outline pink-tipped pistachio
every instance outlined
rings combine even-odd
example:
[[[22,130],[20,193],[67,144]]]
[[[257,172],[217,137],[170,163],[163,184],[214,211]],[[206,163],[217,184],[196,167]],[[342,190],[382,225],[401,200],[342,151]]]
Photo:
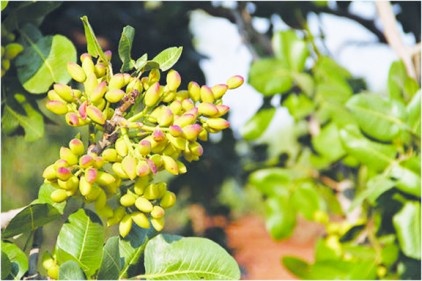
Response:
[[[110,61],[112,57],[112,51],[111,50],[108,50],[104,51],[104,54],[107,60]]]
[[[176,91],[179,86],[180,86],[181,82],[181,78],[180,74],[176,71],[174,70],[170,70],[167,75],[166,77],[166,81],[168,89],[171,91]]]
[[[148,155],[151,151],[151,142],[145,139],[144,139],[140,141],[138,146],[137,149],[141,155]]]
[[[85,174],[85,178],[88,183],[92,184],[96,181],[98,173],[97,169],[92,167],[91,167],[87,169],[86,168]]]
[[[85,81],[86,79],[86,75],[82,67],[76,63],[74,62],[68,62],[67,66],[67,70],[71,77],[76,81],[81,83]]]
[[[172,136],[177,137],[182,136],[183,134],[182,128],[180,126],[176,125],[173,125],[169,127],[169,132]]]
[[[228,121],[223,118],[209,118],[205,123],[212,129],[219,131],[228,128],[230,125],[229,121]]]
[[[144,213],[140,212],[133,212],[131,215],[133,222],[134,222],[140,227],[146,229],[150,228],[150,223],[148,219]]]
[[[243,77],[239,75],[237,75],[230,77],[227,81],[227,85],[229,89],[234,89],[240,87],[244,82],[244,81]]]
[[[214,101],[215,99],[212,91],[211,88],[205,85],[203,85],[200,89],[200,95],[202,102],[214,103]]]
[[[116,149],[112,148],[107,148],[101,154],[104,160],[110,162],[116,162],[118,159],[118,154]]]
[[[197,124],[191,124],[193,125],[188,125],[182,128],[183,134],[186,139],[192,141],[196,140],[198,136],[202,129],[201,125]]]
[[[81,156],[79,159],[79,166],[84,169],[94,165],[95,161],[95,159],[90,155],[86,155],[88,154]]]
[[[171,157],[166,155],[162,155],[163,164],[165,169],[170,173],[174,175],[178,175],[179,174],[179,170],[177,162]]]
[[[176,201],[176,196],[173,192],[169,191],[166,191],[163,196],[161,200],[160,201],[160,206],[164,208],[168,208],[173,207]]]
[[[218,109],[216,105],[212,103],[205,102],[201,102],[203,103],[198,104],[198,113],[205,116],[209,117],[213,117],[213,116],[218,114]]]
[[[229,111],[230,107],[226,105],[220,104],[218,105],[216,105],[216,106],[218,110],[218,114],[217,114],[214,116],[211,117],[219,117],[223,116]]]
[[[87,108],[86,107],[88,117],[93,121],[99,124],[104,125],[106,120],[104,115],[102,111],[95,106],[93,105],[88,105]]]
[[[188,85],[188,89],[189,95],[192,100],[196,102],[199,101],[201,97],[200,92],[200,87],[197,82],[191,81]]]
[[[216,84],[218,85],[214,85],[211,89],[215,99],[217,100],[218,99],[222,98],[227,91],[228,90],[228,86],[224,84]]]
[[[78,156],[82,155],[84,152],[84,146],[83,142],[79,139],[77,138],[73,138],[69,143],[69,147],[72,153]]]
[[[72,175],[72,173],[70,169],[66,167],[58,167],[56,171],[57,177],[59,179],[65,181],[69,179]]]
[[[192,142],[194,143],[190,143],[188,147],[189,147],[190,152],[197,156],[202,156],[203,152],[203,148],[201,144],[197,142]]]
[[[79,114],[82,119],[86,119],[87,115],[87,109],[86,111],[88,103],[89,102],[85,101],[79,106],[78,110]]]
[[[98,103],[104,96],[107,91],[107,83],[104,81],[100,82],[91,94],[90,96],[90,100],[94,103]]]
[[[174,100],[173,102],[168,105],[170,106],[168,106],[174,115],[179,115],[182,111],[182,105],[181,101],[178,100]]]
[[[151,217],[156,219],[163,218],[165,215],[165,210],[160,206],[154,206],[152,211],[151,212]]]
[[[190,110],[194,108],[195,106],[194,102],[190,99],[187,98],[182,100],[182,108],[185,112]]]
[[[156,82],[148,88],[148,89],[145,93],[144,97],[144,101],[145,105],[151,107],[155,105],[158,101],[160,97],[160,84],[157,82]]]
[[[136,174],[140,177],[144,177],[148,175],[151,171],[149,166],[146,160],[140,160],[137,165],[136,170]]]
[[[162,109],[161,107],[160,113],[157,118],[158,125],[161,126],[166,127],[172,124],[174,115],[173,114],[173,113],[169,107],[163,107]]]
[[[73,92],[72,91],[71,87],[65,84],[57,83],[53,86],[55,92],[63,99],[68,102],[73,102],[74,100]]]
[[[128,156],[124,157],[121,163],[122,164],[122,168],[127,175],[131,180],[135,179],[137,175],[136,173],[137,159],[129,155],[126,155]]]
[[[154,141],[159,142],[164,141],[166,138],[165,133],[160,129],[155,129],[152,134],[152,137]]]
[[[68,112],[65,116],[65,120],[67,124],[74,127],[79,126],[85,125],[80,121],[82,121],[80,117],[76,113],[72,112]]]
[[[195,123],[196,119],[196,116],[193,114],[186,113],[182,115],[174,120],[173,125],[176,125],[183,128],[185,126]]]
[[[116,103],[121,101],[125,94],[125,92],[123,90],[119,89],[114,89],[109,91],[108,91],[105,95],[106,100],[112,103]]]
[[[158,167],[159,163],[158,165],[154,159],[154,161],[152,160],[154,157],[149,158],[151,159],[146,159],[147,164],[148,164],[150,169],[153,174],[156,174],[158,171]],[[158,159],[157,162],[159,162]]]
[[[46,103],[46,108],[52,112],[58,115],[63,115],[67,113],[68,111],[68,107],[66,103],[58,100],[51,100]]]
[[[61,147],[60,150],[60,159],[62,159],[66,161],[69,165],[74,165],[78,163],[78,159],[77,155],[74,154],[69,148],[65,147]]]

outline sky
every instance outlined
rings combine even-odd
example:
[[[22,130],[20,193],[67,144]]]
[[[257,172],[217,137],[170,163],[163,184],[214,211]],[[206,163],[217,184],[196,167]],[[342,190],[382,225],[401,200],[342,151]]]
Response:
[[[363,27],[351,20],[331,15],[325,14],[320,16],[312,15],[308,16],[308,22],[314,35],[318,34],[319,26],[325,32],[325,43],[330,53],[336,61],[345,67],[356,77],[365,77],[369,90],[382,94],[386,89],[389,66],[397,57],[393,50],[386,45],[377,43],[374,35]],[[198,52],[210,58],[200,62],[200,66],[204,72],[208,85],[223,83],[232,75],[242,75],[246,82],[248,68],[253,57],[242,43],[236,26],[225,19],[210,16],[201,10],[196,10],[191,15],[191,29],[195,38],[194,44]],[[250,86],[246,84],[234,93],[230,92],[224,96],[224,102],[232,108],[229,120],[236,136],[240,128],[248,119],[253,116],[262,103],[262,97]],[[374,2],[368,1],[355,1],[350,6],[351,12],[367,18],[373,18],[377,16]],[[291,118],[285,110],[280,110],[278,113],[285,124],[291,124]],[[403,35],[406,44],[410,45],[415,43],[414,37],[410,35]],[[256,20],[257,27],[264,30],[268,24],[263,20]],[[287,27],[280,18],[277,28],[286,29]]]

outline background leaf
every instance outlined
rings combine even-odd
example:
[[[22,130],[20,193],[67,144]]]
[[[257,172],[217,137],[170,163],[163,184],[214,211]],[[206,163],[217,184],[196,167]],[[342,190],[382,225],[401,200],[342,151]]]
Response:
[[[307,48],[307,44],[299,38],[294,30],[286,30],[274,34],[272,39],[272,43],[275,55],[279,59],[286,60],[288,65],[289,69],[299,72],[303,71],[305,64],[307,57],[308,59],[309,52]]]
[[[62,264],[59,269],[59,279],[62,280],[86,280],[84,273],[80,267],[77,262],[70,260]]]
[[[266,227],[269,232],[273,238],[277,239],[281,239],[289,237],[292,233],[296,224],[296,212],[293,204],[290,198],[290,194],[285,194],[281,196],[281,195],[268,198],[265,202],[265,207]]]
[[[240,132],[245,140],[256,140],[264,133],[271,122],[276,112],[276,108],[271,107],[271,108],[262,109],[257,112],[252,118],[247,121],[245,125],[241,128]]]
[[[34,231],[35,229],[59,218],[60,218],[60,213],[52,205],[43,203],[41,204],[32,204],[27,206],[14,217],[3,232],[1,237],[7,238],[12,237],[16,235],[21,233]]]
[[[98,216],[90,210],[81,209],[70,215],[67,222],[62,226],[57,239],[56,250],[57,259],[60,264],[70,260],[77,262],[89,279],[98,269],[101,263],[102,251],[104,240],[104,229]]]
[[[419,90],[409,103],[406,108],[408,119],[407,124],[416,135],[421,136],[421,90]]]
[[[179,59],[182,53],[183,49],[183,47],[171,47],[162,51],[151,60],[157,63],[158,63],[161,70],[161,71],[165,71],[171,68]]]
[[[179,236],[160,234],[148,242],[145,251],[145,267],[146,271],[145,278],[152,280],[170,280],[202,279],[211,280],[236,280],[240,279],[240,270],[235,260],[220,246],[214,242],[208,239],[195,237],[183,238]]]
[[[9,275],[11,275],[12,268],[12,264],[6,253],[3,251],[1,251],[1,278],[2,280],[6,280]],[[3,6],[3,1],[2,4]]]
[[[108,239],[104,247],[101,265],[98,274],[98,280],[116,280],[119,278],[119,274],[121,269],[121,263],[119,251],[119,236],[115,236]]]
[[[268,168],[264,169],[261,169],[254,172],[249,176],[248,183],[253,186],[262,193],[266,196],[271,196],[284,195],[288,193],[288,186],[292,179],[292,174],[289,170],[280,168]]]
[[[56,35],[43,37],[36,42],[32,41],[29,36],[24,36],[30,46],[25,48],[22,54],[17,57],[16,64],[19,80],[27,91],[34,94],[39,94],[46,93],[53,83],[66,83],[70,80],[70,76],[67,72],[67,62],[76,62],[76,50],[72,42],[62,35]]]
[[[123,29],[119,43],[118,50],[119,56],[122,62],[121,71],[122,72],[128,71],[129,70],[133,68],[134,66],[133,60],[131,58],[131,53],[132,45],[135,33],[135,29],[131,26],[125,26]]]
[[[20,280],[26,272],[28,269],[28,259],[25,253],[16,245],[12,243],[2,241],[1,245],[2,253],[4,252],[9,260],[11,264],[11,270],[10,275],[5,279],[11,279]],[[3,274],[3,263],[2,265],[2,276]]]
[[[399,243],[401,249],[406,256],[420,260],[421,258],[421,225],[420,202],[408,201],[397,214],[394,215],[393,220],[394,227],[396,230]]]
[[[339,130],[334,122],[331,122],[322,128],[318,135],[314,136],[312,139],[312,144],[315,150],[321,155],[331,162],[337,161],[338,160],[345,155],[345,151],[341,142],[339,134]]]

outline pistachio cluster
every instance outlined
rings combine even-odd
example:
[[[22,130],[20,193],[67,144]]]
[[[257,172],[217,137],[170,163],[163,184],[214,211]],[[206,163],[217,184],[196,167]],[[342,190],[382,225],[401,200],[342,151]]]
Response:
[[[158,231],[163,230],[165,210],[175,204],[176,198],[175,194],[167,189],[167,183],[155,181],[157,172],[164,171],[176,175],[188,172],[182,159],[189,162],[199,160],[204,150],[199,141],[207,141],[209,133],[215,133],[229,127],[229,122],[223,118],[230,108],[222,103],[222,98],[227,90],[239,87],[243,82],[243,78],[235,75],[225,83],[211,87],[194,82],[190,82],[187,90],[179,90],[181,78],[177,71],[171,69],[165,77],[166,85],[160,85],[161,71],[157,68],[151,69],[148,74],[139,70],[132,75],[128,73],[112,74],[110,64],[111,52],[105,52],[108,62],[99,59],[95,62],[89,54],[83,54],[80,58],[82,64],[68,63],[68,71],[73,79],[82,86],[74,89],[64,84],[55,84],[48,94],[47,108],[55,114],[64,115],[67,123],[71,126],[79,126],[88,125],[92,128],[103,132],[102,139],[94,139],[89,147],[85,147],[80,139],[72,139],[67,147],[62,147],[60,151],[60,159],[45,169],[43,178],[57,188],[51,194],[52,201],[61,202],[72,196],[80,196],[88,203],[93,202],[98,213],[107,219],[107,225],[119,224],[120,235],[124,237],[130,232],[133,222],[143,228],[153,227]],[[118,199],[117,204],[112,204],[112,199]]]
[[[1,40],[2,44],[1,47],[1,77],[3,77],[10,68],[11,64],[11,61],[17,57],[23,50],[23,46],[20,44],[15,42],[16,37],[14,33],[10,32],[2,25],[1,30]]]

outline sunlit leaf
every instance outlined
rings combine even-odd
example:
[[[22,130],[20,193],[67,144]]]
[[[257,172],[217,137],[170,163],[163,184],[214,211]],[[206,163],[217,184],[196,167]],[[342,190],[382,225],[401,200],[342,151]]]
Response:
[[[268,198],[265,202],[265,206],[266,228],[270,234],[274,239],[281,239],[289,237],[292,233],[296,224],[296,212],[292,202],[289,194],[285,194]]]
[[[290,183],[292,178],[292,174],[289,170],[280,168],[268,168],[264,169],[260,169],[250,174],[248,183],[253,186],[266,196],[270,196],[283,195],[287,194],[288,190],[288,186]]]
[[[206,238],[192,237],[184,238],[179,236],[162,234],[148,241],[145,251],[145,277],[149,280],[197,280],[201,279],[210,280],[236,280],[240,279],[240,270],[235,260],[220,246],[214,242]]]
[[[82,16],[81,19],[83,23],[85,34],[85,35],[87,42],[87,49],[89,54],[94,57],[99,57],[104,62],[102,63],[107,63],[108,61],[101,47],[89,22],[87,16]]]
[[[400,247],[404,254],[409,257],[420,260],[421,258],[421,224],[420,203],[415,201],[407,201],[399,212],[393,216],[393,221],[394,227],[397,233],[397,237],[399,242]]]
[[[310,97],[313,95],[315,84],[311,75],[307,73],[301,73],[293,73],[293,78],[298,87],[302,89],[305,94]]]
[[[262,109],[257,112],[252,118],[248,120],[244,126],[239,130],[245,140],[256,140],[264,133],[271,122],[276,112],[276,108],[271,107],[271,108]]]
[[[134,37],[135,33],[135,29],[131,26],[125,26],[123,29],[119,43],[118,50],[119,56],[122,62],[121,71],[122,72],[124,72],[130,70],[134,67],[134,62],[131,58],[131,51]]]
[[[345,155],[345,151],[342,144],[341,139],[340,141],[339,131],[335,123],[331,122],[322,128],[318,135],[314,136],[312,139],[312,144],[314,148],[317,152],[328,160],[333,162],[338,160]]]
[[[85,274],[84,273],[78,263],[72,260],[70,260],[60,265],[59,272],[59,279],[62,280],[86,280]]]
[[[292,198],[293,205],[295,206],[297,212],[302,214],[306,219],[311,220],[313,219],[314,214],[316,211],[324,209],[324,205],[322,199],[319,194],[316,187],[313,183],[309,182],[301,183],[293,193]]]
[[[389,71],[388,78],[388,82],[389,96],[390,98],[400,102],[406,102],[410,100],[419,88],[418,83],[412,78],[408,76],[405,65],[404,65],[403,61],[396,61],[391,64]]]
[[[182,53],[183,49],[183,47],[171,47],[162,51],[156,56],[151,60],[157,63],[158,63],[161,70],[161,71],[165,71],[171,68],[179,59]]]
[[[3,0],[5,1],[1,1],[1,11],[3,11],[7,6],[9,2],[8,0]],[[2,256],[3,258],[3,255]],[[3,259],[2,260],[3,262]]]
[[[119,251],[119,237],[115,236],[108,239],[104,247],[101,265],[98,274],[98,280],[116,280],[119,278],[119,274],[121,269],[121,263]]]
[[[68,260],[72,260],[78,263],[89,279],[98,269],[101,263],[102,251],[104,236],[104,230],[100,220],[96,214],[91,211],[83,209],[80,210],[70,215],[67,222],[62,226],[57,239],[56,250],[57,259],[59,263],[63,263]]]
[[[7,278],[8,279],[20,280],[26,272],[27,271],[29,266],[28,263],[28,259],[25,253],[16,245],[12,243],[2,241],[1,246],[2,253],[4,252],[7,256],[7,257],[11,264],[11,270],[8,275]],[[3,263],[2,265],[2,277],[3,275]]]
[[[371,168],[375,169],[376,171],[380,171],[386,168],[393,161],[395,157],[396,151],[395,147],[391,145],[386,145],[378,143],[371,141],[362,135],[357,127],[353,125],[344,128],[340,130],[340,138],[342,142],[344,148],[349,154],[353,156],[357,159],[362,163],[367,165]]]
[[[12,264],[6,253],[3,251],[1,251],[1,280],[6,280],[9,275],[11,275],[12,268]]]
[[[248,80],[248,83],[252,86],[258,91],[265,96],[271,96],[273,95],[287,92],[293,85],[293,80],[291,72],[288,68],[287,62],[284,60],[270,58],[260,59],[253,62],[250,68]]]
[[[279,59],[287,61],[288,66],[291,70],[299,72],[303,71],[305,64],[306,60],[309,55],[309,53],[306,42],[298,37],[298,36],[294,30],[286,30],[279,32],[275,33],[272,39],[272,43],[275,55]]]
[[[408,116],[407,123],[410,128],[416,135],[420,136],[421,134],[421,90],[419,90],[413,97],[411,101],[409,103],[406,108],[407,114]]]
[[[283,106],[284,106],[288,109],[290,114],[297,120],[305,118],[307,116],[312,113],[315,107],[314,102],[304,94],[300,94],[298,95],[289,95],[287,99],[283,101]]]
[[[352,77],[351,76],[350,72],[343,67],[339,65],[336,61],[329,57],[325,56],[321,56],[318,60],[316,64],[313,69],[313,72],[316,79],[321,82],[323,82],[321,81],[345,80]]]
[[[396,164],[393,164],[388,173],[391,178],[394,179],[396,187],[402,191],[419,197],[421,196],[421,183],[420,170],[414,171],[404,166]]]
[[[59,218],[60,218],[60,213],[52,205],[48,204],[31,204],[26,207],[17,214],[9,223],[5,230],[3,232],[1,237],[6,238],[12,237],[18,234],[27,232],[28,233],[35,230],[35,229]]]
[[[30,39],[30,37],[25,34],[21,34],[27,41],[29,46],[25,48],[22,54],[17,57],[16,62],[18,77],[24,88],[29,92],[35,94],[39,94],[46,93],[53,83],[67,83],[71,78],[67,71],[67,63],[71,61],[76,62],[76,50],[72,42],[64,36],[60,35],[42,37],[42,38],[35,42]]]
[[[401,129],[405,126],[404,122],[406,115],[404,106],[398,101],[385,99],[378,95],[374,94],[359,94],[354,96],[347,102],[346,107],[350,109],[363,132],[376,139],[382,141],[391,141],[399,134]]]

